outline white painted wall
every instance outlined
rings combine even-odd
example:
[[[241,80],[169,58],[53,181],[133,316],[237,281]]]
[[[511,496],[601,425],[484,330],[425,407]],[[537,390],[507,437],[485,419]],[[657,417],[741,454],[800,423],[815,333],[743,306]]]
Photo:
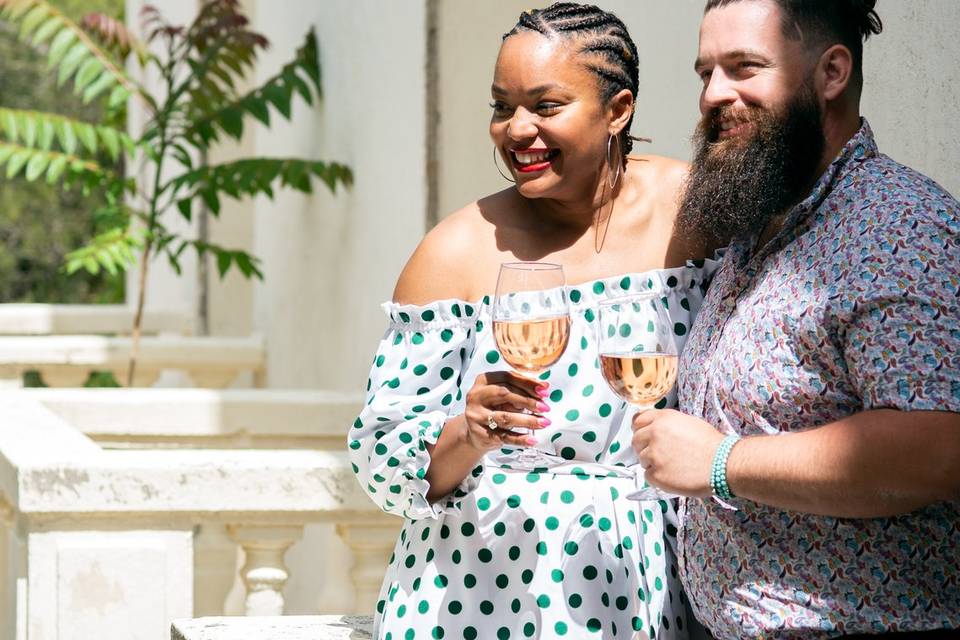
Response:
[[[878,10],[886,29],[866,44],[863,114],[870,120],[883,152],[933,177],[955,194],[960,194],[960,148],[954,131],[960,110],[960,40],[954,36],[960,24],[960,3],[955,0],[880,0]],[[501,35],[512,28],[522,10],[549,5],[548,1],[513,0],[496,2],[441,2],[441,87],[440,216],[507,185],[494,168],[488,134],[490,85]],[[619,15],[637,44],[640,57],[640,87],[637,112],[632,129],[633,134],[654,139],[651,145],[637,144],[635,150],[689,159],[691,134],[699,114],[697,106],[700,84],[692,69],[697,47],[699,24],[704,4],[702,0],[596,0],[596,4]]]
[[[957,126],[960,110],[960,42],[956,35],[960,24],[960,3],[955,0],[880,0],[877,10],[884,24],[884,32],[866,42],[864,58],[865,83],[861,113],[867,117],[876,136],[881,151],[935,179],[955,196],[960,197],[960,144],[957,140]]]
[[[310,24],[317,26],[325,96],[319,110],[297,109],[294,126],[277,125],[257,135],[256,151],[261,154],[280,155],[293,154],[347,162],[357,176],[353,189],[332,198],[324,189],[309,198],[283,191],[273,203],[263,199],[256,204],[255,252],[264,259],[265,284],[257,286],[255,328],[266,335],[269,347],[267,384],[272,387],[356,390],[363,386],[376,341],[383,331],[384,317],[377,306],[391,295],[396,276],[424,231],[425,188],[424,7],[422,2],[387,3],[376,0],[286,0],[282,5],[260,0],[255,24],[274,44],[263,58],[258,77],[267,78],[292,55]]]

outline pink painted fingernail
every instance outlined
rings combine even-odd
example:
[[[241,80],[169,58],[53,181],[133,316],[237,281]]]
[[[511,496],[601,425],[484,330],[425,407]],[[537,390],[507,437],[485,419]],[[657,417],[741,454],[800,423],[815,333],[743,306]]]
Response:
[[[549,393],[548,389],[544,387],[538,387],[536,390],[537,395],[541,397],[542,398],[546,397],[550,394]]]
[[[550,419],[545,417],[540,417],[542,418],[538,418],[537,422],[539,426],[545,427],[550,425],[551,424],[551,420]]]
[[[541,412],[546,412],[550,410],[550,406],[543,402],[538,402],[536,406],[537,411],[543,413]]]
[[[526,437],[524,441],[528,446],[532,446],[536,444],[537,442],[535,438],[533,437]]]

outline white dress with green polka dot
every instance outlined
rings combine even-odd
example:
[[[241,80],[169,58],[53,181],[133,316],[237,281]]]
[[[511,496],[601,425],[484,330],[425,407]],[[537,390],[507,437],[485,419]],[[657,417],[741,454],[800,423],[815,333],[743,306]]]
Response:
[[[549,468],[526,469],[516,463],[516,449],[505,448],[490,452],[452,494],[430,505],[425,474],[431,460],[425,445],[435,443],[447,419],[463,412],[466,394],[478,373],[509,368],[500,358],[492,336],[489,297],[477,302],[445,300],[422,306],[384,304],[390,322],[371,369],[366,406],[349,433],[349,447],[356,476],[382,509],[406,518],[388,568],[375,615],[376,637],[396,640],[439,638],[637,638],[639,631],[658,638],[686,638],[686,612],[671,548],[675,532],[673,507],[665,502],[636,502],[623,498],[637,487],[630,420],[634,411],[612,394],[600,374],[595,330],[597,306],[602,299],[659,289],[682,342],[717,263],[706,260],[678,268],[612,277],[567,288],[571,309],[571,336],[565,355],[541,377],[550,381],[550,426],[538,432],[539,448],[556,455]]]

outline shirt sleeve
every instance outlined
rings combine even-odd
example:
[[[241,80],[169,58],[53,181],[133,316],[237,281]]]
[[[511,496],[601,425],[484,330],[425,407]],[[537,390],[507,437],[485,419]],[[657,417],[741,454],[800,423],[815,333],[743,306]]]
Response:
[[[435,518],[442,513],[459,513],[462,498],[476,487],[483,472],[482,463],[450,494],[431,505],[426,498],[430,485],[425,476],[432,459],[426,447],[436,443],[450,415],[450,408],[458,403],[464,392],[461,388],[462,374],[472,354],[476,331],[475,322],[476,306],[460,302],[439,302],[426,306],[402,306],[387,302],[383,307],[390,317],[390,324],[378,347],[368,380],[366,404],[349,433],[348,446],[354,472],[374,502],[384,511],[412,519]]]
[[[856,284],[848,285],[853,291],[843,344],[850,377],[863,402],[864,409],[935,410],[960,412],[960,224],[957,208],[932,206],[911,225],[890,225],[887,237],[873,253],[850,270]]]

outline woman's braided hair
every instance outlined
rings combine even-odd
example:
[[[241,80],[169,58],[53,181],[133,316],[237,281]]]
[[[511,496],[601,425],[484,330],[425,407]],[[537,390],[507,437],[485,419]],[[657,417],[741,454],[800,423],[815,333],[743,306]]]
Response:
[[[602,101],[606,103],[623,89],[629,90],[636,101],[638,89],[638,56],[637,49],[624,24],[617,16],[593,5],[568,2],[557,2],[546,8],[531,10],[522,14],[514,28],[503,36],[503,40],[522,31],[534,31],[548,37],[575,38],[579,40],[578,53],[586,58],[584,65],[597,76]],[[633,140],[629,133],[633,118],[633,112],[619,136],[620,149],[624,158],[632,150]]]

